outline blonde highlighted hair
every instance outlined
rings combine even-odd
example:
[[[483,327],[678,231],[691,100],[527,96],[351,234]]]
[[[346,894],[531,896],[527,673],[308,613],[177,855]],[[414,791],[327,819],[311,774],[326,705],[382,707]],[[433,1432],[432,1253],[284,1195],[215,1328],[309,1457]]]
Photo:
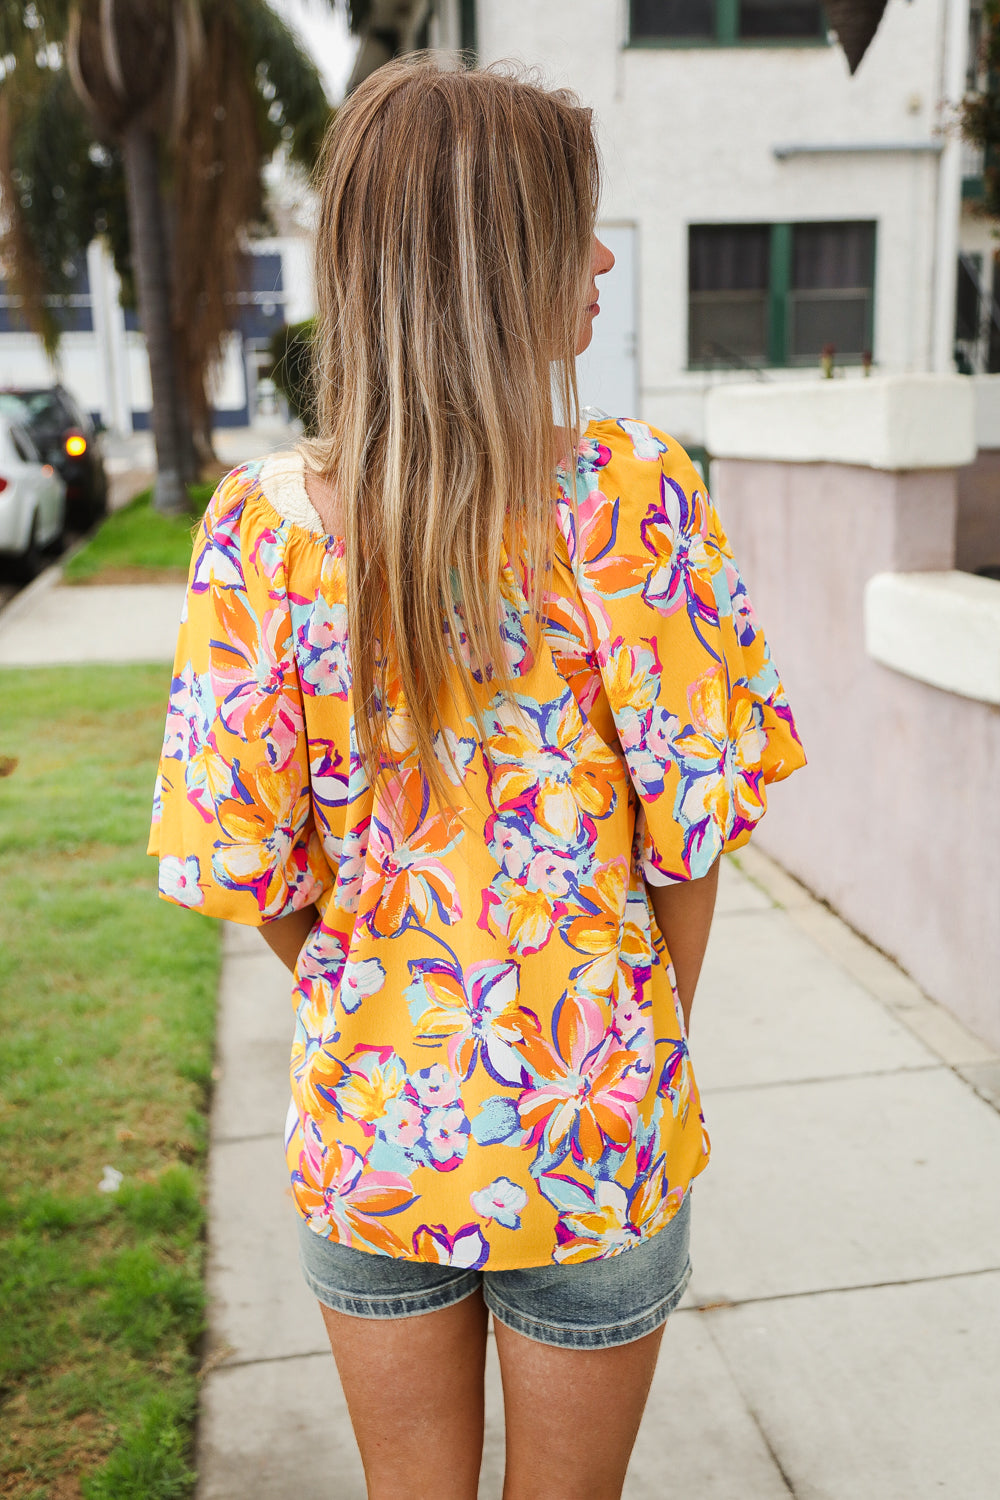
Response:
[[[393,676],[406,701],[419,758],[432,785],[443,787],[433,744],[444,694],[482,720],[471,676],[474,668],[496,688],[510,686],[501,637],[501,568],[505,549],[515,545],[527,568],[531,612],[536,628],[552,538],[553,428],[557,414],[575,437],[580,427],[574,359],[590,266],[600,172],[590,113],[568,92],[548,90],[508,67],[467,70],[425,55],[389,63],[363,82],[336,114],[316,174],[321,201],[315,266],[319,313],[316,355],[318,433],[308,455],[336,490],[345,526],[350,647],[359,749],[370,776],[377,775],[387,742],[388,679]],[[469,656],[451,649],[452,600],[459,602]]]

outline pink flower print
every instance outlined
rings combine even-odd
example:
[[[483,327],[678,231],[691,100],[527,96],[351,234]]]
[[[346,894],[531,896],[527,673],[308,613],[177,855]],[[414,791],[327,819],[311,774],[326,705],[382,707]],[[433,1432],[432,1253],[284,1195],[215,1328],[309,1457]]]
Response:
[[[417,1198],[408,1179],[396,1173],[365,1171],[365,1159],[347,1145],[335,1144],[324,1146],[314,1121],[308,1120],[303,1135],[303,1145],[297,1170],[292,1174],[293,1191],[301,1212],[311,1227],[343,1244],[366,1248],[390,1255],[400,1255],[404,1249],[397,1235],[381,1220],[411,1206]]]
[[[356,913],[365,876],[371,818],[366,817],[347,831],[343,839],[337,866],[335,898],[338,907],[348,913]]]
[[[391,937],[413,922],[424,927],[434,911],[445,924],[461,921],[462,911],[456,879],[444,859],[465,835],[459,816],[452,808],[428,816],[429,788],[419,769],[401,771],[386,790],[370,830],[367,868],[361,891],[361,913],[370,932],[376,937]]]
[[[490,853],[507,875],[516,879],[522,875],[535,854],[535,845],[525,833],[515,826],[503,823],[498,818],[494,820],[494,830],[489,842]]]
[[[479,1269],[487,1263],[489,1247],[478,1225],[470,1224],[461,1228],[454,1234],[449,1234],[444,1225],[422,1225],[415,1232],[412,1240],[414,1257],[420,1261],[461,1267],[468,1270]]]
[[[455,1103],[459,1096],[457,1079],[444,1065],[439,1063],[417,1072],[411,1080],[419,1101],[425,1109],[443,1109]]]
[[[391,1099],[387,1104],[384,1115],[378,1126],[378,1131],[391,1143],[397,1145],[405,1151],[412,1151],[423,1133],[424,1114],[418,1103],[404,1096]]]
[[[159,863],[159,889],[165,897],[187,908],[194,908],[203,905],[204,897],[200,887],[200,868],[197,856],[191,855],[184,859],[173,856],[164,856]]]
[[[344,604],[330,604],[320,597],[311,605],[305,625],[300,625],[297,634],[301,659],[302,682],[317,695],[330,695],[346,702],[352,681],[347,632],[347,610]]]
[[[427,1113],[424,1119],[424,1136],[433,1160],[431,1164],[441,1171],[454,1170],[467,1154],[470,1123],[461,1107],[456,1106],[446,1109],[435,1109]]]
[[[528,1202],[528,1195],[525,1189],[504,1176],[500,1176],[483,1189],[470,1195],[470,1201],[477,1214],[487,1220],[493,1220],[509,1229],[520,1229],[520,1216]]]
[[[543,849],[535,855],[528,867],[525,879],[528,890],[543,891],[552,898],[559,899],[569,894],[575,882],[577,872],[576,863],[572,857],[553,850]]]
[[[639,1066],[646,1072],[652,1067],[654,1056],[654,1043],[651,1025],[651,1007],[649,1002],[644,1002],[635,995],[629,980],[624,977],[630,973],[623,965],[619,965],[616,977],[616,992],[613,1004],[612,1026],[622,1046],[636,1053],[639,1059]]]

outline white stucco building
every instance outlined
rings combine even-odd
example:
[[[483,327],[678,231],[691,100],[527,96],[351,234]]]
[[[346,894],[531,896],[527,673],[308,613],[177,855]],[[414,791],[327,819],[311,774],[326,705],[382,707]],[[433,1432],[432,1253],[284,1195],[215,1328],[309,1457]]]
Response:
[[[548,81],[569,85],[595,110],[605,163],[601,225],[619,263],[606,282],[593,353],[580,367],[583,397],[600,405],[634,410],[697,448],[705,443],[705,391],[720,379],[792,379],[817,370],[824,345],[835,345],[834,366],[859,379],[866,353],[886,373],[955,370],[956,290],[960,254],[992,289],[992,227],[972,213],[975,163],[958,137],[954,106],[966,90],[970,66],[970,0],[890,0],[877,35],[855,76],[826,32],[818,0],[546,0],[437,1],[430,19],[431,44],[454,46],[474,40],[483,62],[512,57],[541,68]],[[989,367],[988,299],[976,301],[966,278],[966,316],[981,337],[965,339],[962,351],[978,371]]]
[[[50,362],[39,338],[21,324],[16,304],[0,280],[0,387],[45,386],[58,378],[90,413],[117,435],[149,427],[151,395],[148,359],[135,313],[120,306],[118,277],[103,241],[95,240],[90,246],[69,306],[60,309],[63,331],[56,359]],[[248,247],[249,269],[245,291],[239,295],[240,313],[238,328],[228,337],[211,386],[216,426],[243,426],[253,421],[265,393],[261,389],[261,372],[269,364],[268,345],[272,334],[283,325],[312,315],[311,243],[301,235],[256,240]]]

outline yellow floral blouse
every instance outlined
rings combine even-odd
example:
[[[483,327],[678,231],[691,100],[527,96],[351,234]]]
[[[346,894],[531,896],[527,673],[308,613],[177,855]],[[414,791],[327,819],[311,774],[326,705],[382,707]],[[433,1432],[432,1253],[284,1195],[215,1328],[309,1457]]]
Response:
[[[717,516],[694,467],[678,443],[635,420],[591,421],[578,451],[577,480],[557,470],[557,539],[544,635],[531,647],[523,581],[506,565],[504,638],[517,689],[510,697],[480,683],[486,735],[455,713],[437,735],[454,806],[435,801],[411,745],[404,701],[390,701],[393,772],[385,786],[371,787],[356,756],[342,538],[326,536],[307,498],[298,454],[245,464],[221,481],[196,542],[175,665],[150,838],[164,898],[218,917],[255,925],[315,902],[321,914],[297,962],[287,1157],[297,1209],[318,1235],[400,1259],[498,1269],[597,1259],[625,1251],[669,1223],[709,1150],[669,960],[645,888],[703,876],[721,851],[742,845],[765,810],[765,785],[805,763],[789,707]]]

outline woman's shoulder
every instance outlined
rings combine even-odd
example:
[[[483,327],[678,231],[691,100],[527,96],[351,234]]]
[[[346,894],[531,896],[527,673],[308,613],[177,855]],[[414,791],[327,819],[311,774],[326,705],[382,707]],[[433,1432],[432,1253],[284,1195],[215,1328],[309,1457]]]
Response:
[[[693,474],[701,482],[702,476],[681,442],[662,429],[636,417],[612,416],[599,412],[592,416],[585,430],[580,451],[581,465],[595,469],[613,466],[616,471],[631,471],[640,483],[644,480],[657,483],[663,474],[683,473],[687,477]]]
[[[711,519],[711,507],[703,475],[679,440],[640,418],[608,416],[602,413],[590,419],[579,448],[577,502],[596,523],[600,511],[608,510],[607,520],[600,523],[603,529],[611,528],[616,534],[617,547],[647,528],[654,517],[671,518],[685,529],[693,523],[705,528]]]
[[[294,526],[321,540],[329,535],[307,492],[305,480],[305,461],[300,449],[290,448],[246,461],[233,469],[219,481],[205,513],[205,526],[210,534],[238,526],[242,536]]]

